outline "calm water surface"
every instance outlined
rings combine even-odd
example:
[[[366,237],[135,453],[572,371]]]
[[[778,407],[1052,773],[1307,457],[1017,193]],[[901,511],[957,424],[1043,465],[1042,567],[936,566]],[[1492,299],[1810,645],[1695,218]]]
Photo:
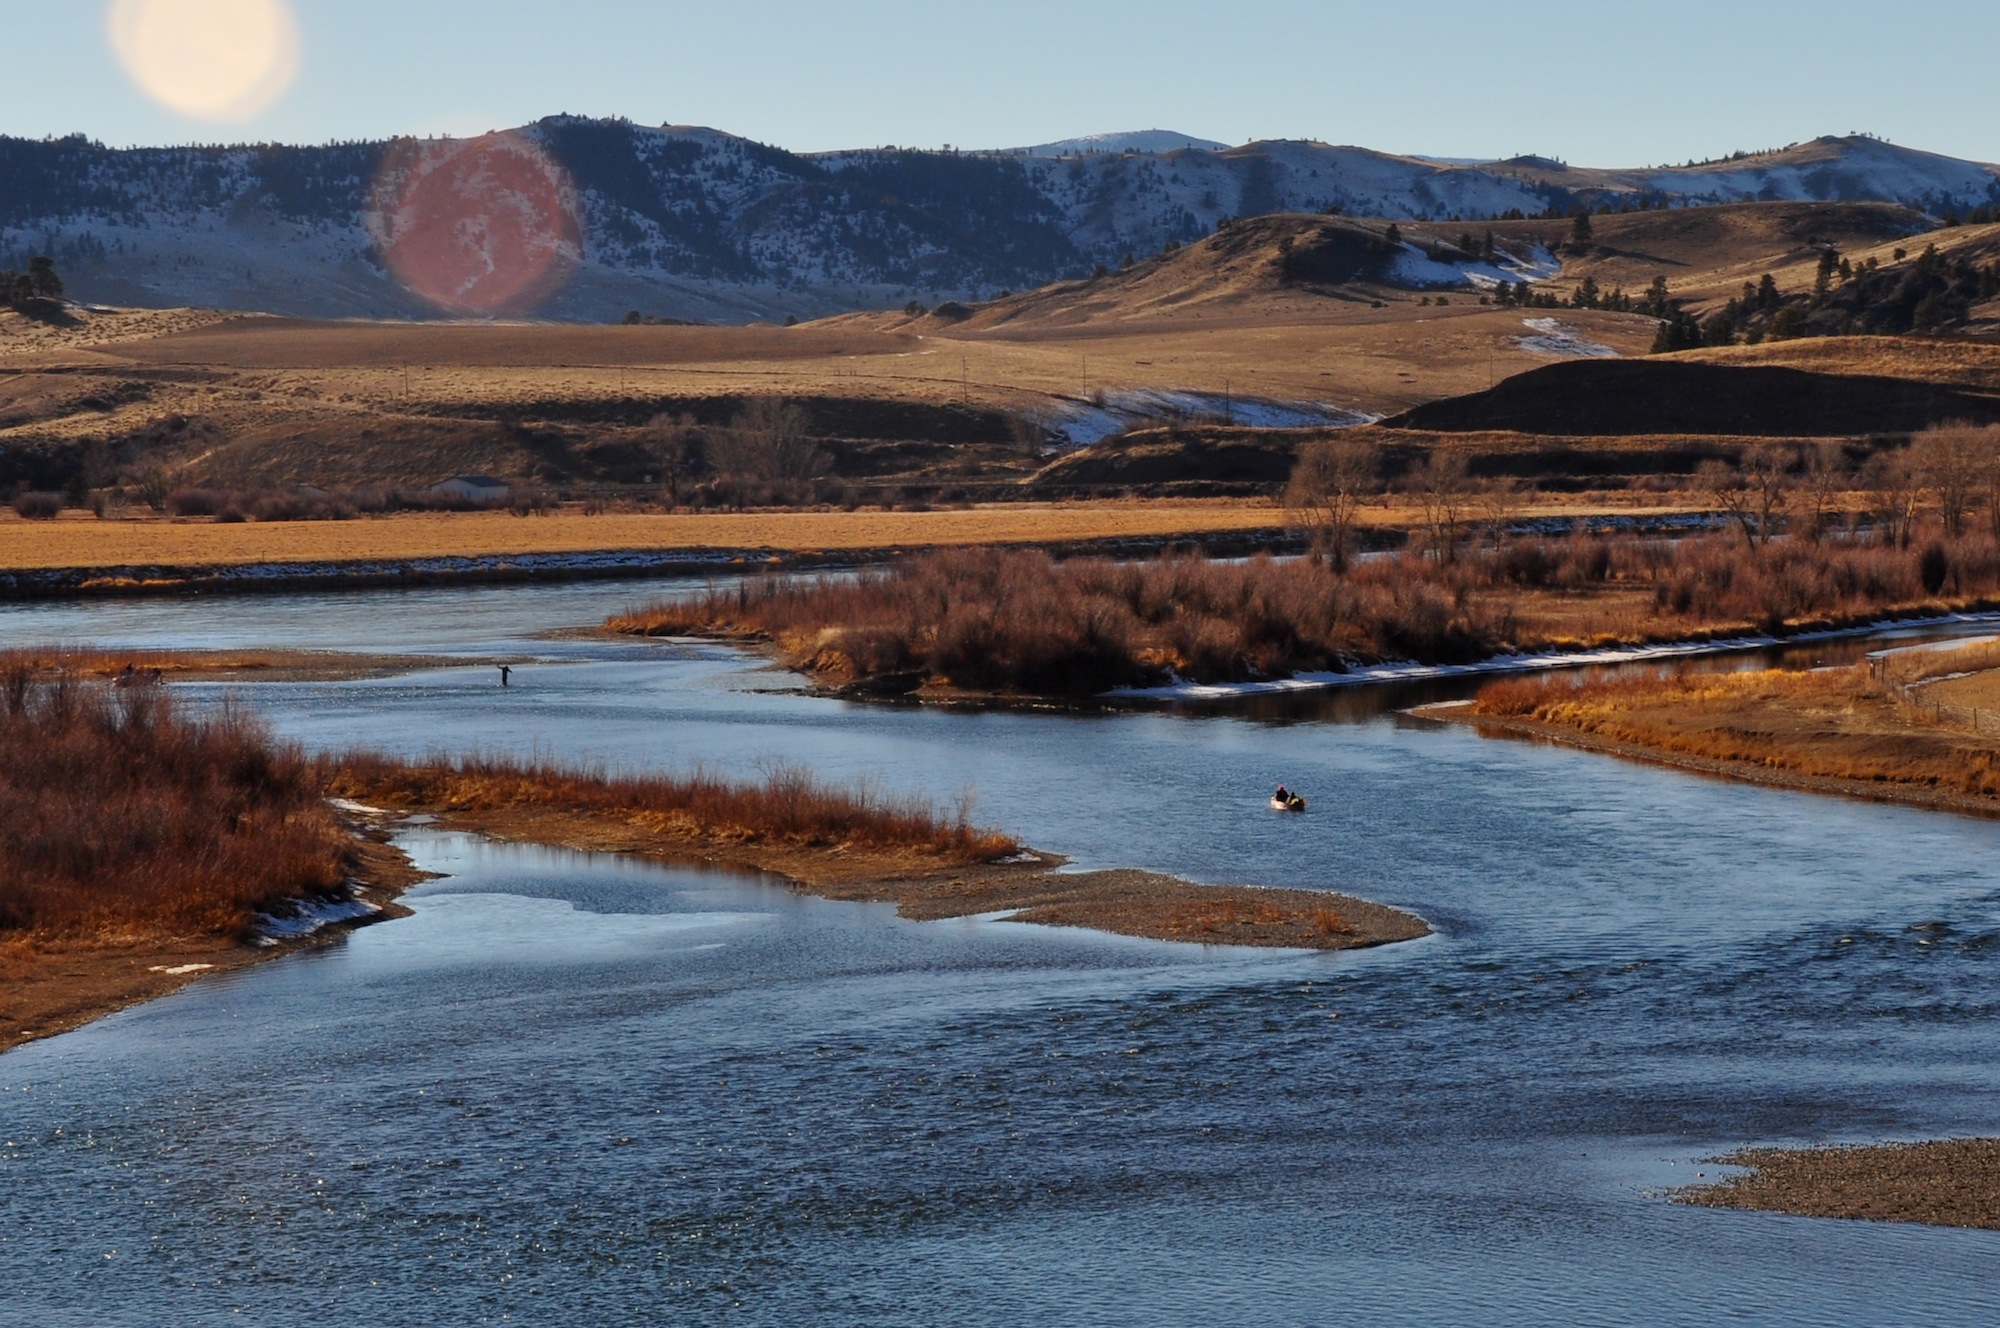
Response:
[[[1150,1324],[2000,1323],[2000,1235],[1702,1211],[1658,1199],[1732,1145],[2000,1132],[2000,824],[1738,786],[1402,721],[1362,694],[1219,713],[1046,714],[858,707],[803,697],[792,679],[713,647],[533,640],[640,598],[631,584],[0,610],[0,639],[538,653],[504,693],[484,668],[352,684],[183,689],[199,702],[237,696],[313,746],[538,751],[622,767],[703,765],[749,774],[780,760],[943,797],[976,788],[981,819],[1089,865],[1138,865],[1206,879],[1345,889],[1417,910],[1440,934],[1415,944],[1347,957],[1197,948],[984,921],[908,924],[887,909],[800,899],[770,882],[483,842],[413,827],[406,847],[442,878],[410,896],[416,915],[0,1056],[0,1323],[1007,1323]],[[1315,796],[1308,817],[1274,818],[1260,802],[1279,779]]]

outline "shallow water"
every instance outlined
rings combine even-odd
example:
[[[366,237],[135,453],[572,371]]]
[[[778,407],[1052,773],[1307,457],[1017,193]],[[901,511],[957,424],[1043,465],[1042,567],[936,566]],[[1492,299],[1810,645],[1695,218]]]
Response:
[[[414,918],[360,931],[335,948],[217,980],[0,1059],[0,1323],[312,1322],[1187,1323],[2000,1323],[2000,1236],[1675,1207],[1653,1192],[1716,1170],[1698,1159],[1739,1144],[2000,1131],[1999,824],[1747,787],[1400,720],[1363,694],[1228,713],[1049,714],[864,707],[802,697],[793,680],[716,648],[580,641],[503,692],[479,669],[358,683],[184,688],[197,699],[241,697],[313,745],[534,750],[630,766],[703,764],[746,773],[779,760],[938,795],[977,788],[980,818],[1088,865],[1137,865],[1206,879],[1341,888],[1415,909],[1440,933],[1410,945],[1344,956],[1205,949],[984,921],[908,924],[886,909],[801,899],[770,883],[411,831],[408,847],[447,876],[413,893]],[[188,634],[364,649],[496,648],[606,610],[571,587],[235,602]],[[104,636],[174,643],[185,606],[125,605]],[[1261,795],[1281,778],[1315,797],[1306,818],[1273,817]],[[1,640],[50,636],[33,609],[0,619]]]

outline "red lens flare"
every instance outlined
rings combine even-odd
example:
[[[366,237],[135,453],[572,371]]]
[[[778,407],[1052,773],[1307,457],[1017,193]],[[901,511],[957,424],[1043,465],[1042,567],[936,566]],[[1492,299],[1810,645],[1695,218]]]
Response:
[[[576,190],[565,171],[536,143],[517,133],[497,133],[470,140],[401,141],[390,148],[376,180],[368,222],[379,253],[392,274],[410,291],[447,313],[484,316],[528,313],[562,288],[582,260],[582,235]]]

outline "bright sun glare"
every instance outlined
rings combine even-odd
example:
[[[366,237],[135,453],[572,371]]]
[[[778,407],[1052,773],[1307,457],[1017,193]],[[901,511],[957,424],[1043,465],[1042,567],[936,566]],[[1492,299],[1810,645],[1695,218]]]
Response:
[[[299,31],[288,0],[111,0],[107,35],[123,66],[142,90],[173,111],[194,118],[216,121],[244,121],[267,107],[289,88],[299,69]]]

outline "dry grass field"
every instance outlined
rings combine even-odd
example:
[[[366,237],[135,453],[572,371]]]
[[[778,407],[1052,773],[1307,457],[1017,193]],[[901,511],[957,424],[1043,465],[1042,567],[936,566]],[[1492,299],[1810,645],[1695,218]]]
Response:
[[[1890,377],[1990,391],[2000,391],[2000,342],[1910,337],[1828,337],[1682,352],[1675,358],[1727,365],[1771,365],[1837,375]]]
[[[879,551],[978,545],[1059,545],[1110,540],[1167,540],[1267,530],[1286,524],[1283,508],[1268,499],[1128,499],[987,504],[925,511],[774,510],[741,512],[609,512],[588,516],[573,506],[526,518],[506,512],[408,512],[340,521],[226,523],[136,515],[128,520],[101,520],[81,511],[66,512],[54,520],[26,520],[0,510],[0,572],[69,568],[230,566],[665,550],[723,550],[759,554]],[[1683,505],[1644,495],[1585,494],[1519,504],[1517,517],[1646,516],[1682,510]],[[1361,513],[1358,524],[1398,532],[1420,522],[1421,510],[1409,499],[1395,495]]]
[[[1986,722],[2000,720],[2000,669],[1989,669],[1938,682],[1924,688],[1922,694],[1924,699],[1943,706],[1983,712]]]
[[[1283,523],[1283,513],[1269,501],[1198,501],[1007,504],[925,512],[827,511],[584,515],[572,509],[544,516],[518,517],[506,512],[440,513],[414,512],[346,521],[219,523],[203,520],[99,520],[78,512],[47,522],[0,515],[0,570],[162,565],[178,567],[596,552],[657,549],[707,549],[807,552],[1004,543],[1054,543],[1122,538],[1165,538],[1268,528]]]

